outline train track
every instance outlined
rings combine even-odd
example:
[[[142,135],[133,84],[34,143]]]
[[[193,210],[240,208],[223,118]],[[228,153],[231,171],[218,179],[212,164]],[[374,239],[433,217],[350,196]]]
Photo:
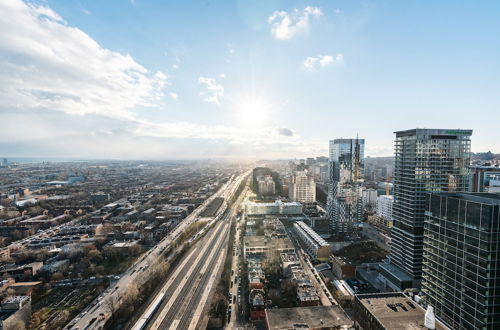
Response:
[[[163,290],[165,297],[158,308],[151,306],[156,312],[149,316],[149,320],[143,320],[142,325],[136,325],[133,329],[141,329],[146,328],[155,329],[164,328],[164,324],[171,324],[178,313],[179,309],[183,306],[182,303],[176,303],[181,299],[185,298],[188,291],[192,288],[194,283],[199,276],[193,275],[199,273],[205,263],[203,262],[205,253],[213,253],[215,247],[220,241],[219,236],[227,230],[227,222],[221,220],[213,230],[205,239],[198,242],[193,252],[185,259],[177,270],[170,278],[165,285],[167,289]],[[192,269],[194,262],[195,264],[194,269]]]
[[[202,279],[207,279],[205,275],[210,272],[206,271],[208,265],[213,265],[214,253],[219,251],[224,242],[228,226],[228,223],[222,223],[217,233],[212,236],[219,238],[211,240],[207,249],[211,253],[207,260],[212,260],[208,264],[200,259],[197,262],[191,274],[186,275],[184,284],[174,299],[175,299],[170,306],[170,308],[165,316],[161,321],[159,325],[155,322],[151,329],[163,329],[167,328],[176,322],[177,324],[181,323],[175,319],[180,315],[182,315],[180,321],[186,312],[188,306],[193,299],[196,303],[199,296],[192,296],[191,292],[198,287]]]

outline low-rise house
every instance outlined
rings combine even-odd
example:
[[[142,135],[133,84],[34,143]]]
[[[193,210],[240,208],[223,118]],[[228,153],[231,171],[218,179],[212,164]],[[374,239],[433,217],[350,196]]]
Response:
[[[4,299],[6,300],[2,301],[0,312],[0,329],[19,329],[19,323],[23,323],[25,328],[27,327],[31,319],[31,298],[28,296],[14,296]]]
[[[47,264],[42,267],[42,270],[51,273],[59,272],[63,272],[67,270],[70,264],[70,263],[69,259],[64,259],[62,260],[58,260],[51,263]]]

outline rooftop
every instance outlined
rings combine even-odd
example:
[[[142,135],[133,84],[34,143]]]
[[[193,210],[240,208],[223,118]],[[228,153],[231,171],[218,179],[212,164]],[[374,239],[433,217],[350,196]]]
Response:
[[[298,221],[293,225],[295,226],[307,234],[310,238],[314,240],[314,242],[320,246],[328,246],[329,244],[311,228],[302,221]]]
[[[393,275],[401,281],[412,281],[413,279],[406,273],[394,265],[392,264],[387,263],[384,263],[380,264],[380,267],[384,268],[387,272],[392,274]]]
[[[425,310],[402,293],[397,292],[394,293],[360,294],[355,297],[382,325],[386,330],[419,330],[428,329],[424,326]],[[448,328],[436,319],[436,330],[444,330]]]
[[[467,135],[472,135],[472,130],[466,129],[427,129],[417,128],[415,129],[405,130],[393,132],[398,136],[410,136],[415,135],[419,136],[436,135],[444,135],[453,136],[462,135],[460,136]]]
[[[245,247],[260,247],[268,245],[264,236],[245,236],[244,239],[244,243]]]
[[[340,326],[346,326],[351,327],[353,323],[344,312],[340,306],[316,306],[312,307],[285,308],[279,309],[267,309],[265,310],[268,329],[273,330],[279,329],[314,328],[332,328]]]

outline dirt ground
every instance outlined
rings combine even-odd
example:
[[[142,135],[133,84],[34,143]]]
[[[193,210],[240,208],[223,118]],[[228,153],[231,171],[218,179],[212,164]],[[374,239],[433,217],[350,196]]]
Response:
[[[358,265],[365,263],[379,262],[387,256],[388,252],[382,249],[373,242],[360,242],[354,243],[339,250],[335,255],[346,258],[351,264]]]

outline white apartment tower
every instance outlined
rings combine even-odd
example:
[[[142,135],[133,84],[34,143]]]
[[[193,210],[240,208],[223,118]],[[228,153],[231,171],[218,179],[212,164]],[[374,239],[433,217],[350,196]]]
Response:
[[[291,200],[303,203],[314,203],[316,200],[316,184],[313,177],[304,171],[298,171],[292,176],[291,181],[289,187],[289,197]]]

